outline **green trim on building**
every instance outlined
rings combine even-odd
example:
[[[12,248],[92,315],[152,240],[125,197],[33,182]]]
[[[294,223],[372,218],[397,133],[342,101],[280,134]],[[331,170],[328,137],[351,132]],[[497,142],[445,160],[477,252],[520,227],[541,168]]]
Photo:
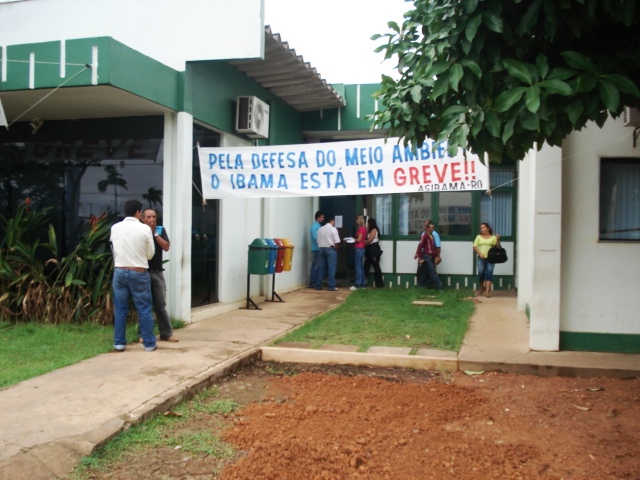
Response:
[[[92,70],[85,67],[92,64],[94,47],[97,47],[98,75],[98,85],[108,85],[124,90],[175,111],[181,111],[182,104],[181,72],[176,71],[136,51],[109,37],[96,37],[83,39],[67,40],[64,45],[65,57],[65,78],[60,77],[60,68],[62,42],[58,41],[30,44],[7,46],[7,82],[0,82],[0,91],[29,90],[30,68],[29,64],[30,54],[34,53],[34,89],[47,89],[59,87],[64,83],[64,88],[84,86],[92,87]]]
[[[474,283],[477,283],[477,276],[469,275],[458,275],[438,274],[444,289],[453,290],[474,290]],[[383,271],[384,283],[385,288],[417,288],[417,279],[416,274],[392,273]],[[514,279],[512,276],[494,276],[494,290],[499,291],[515,291]],[[373,274],[370,272],[368,276],[370,285],[373,285]]]
[[[300,144],[303,140],[301,127],[302,123],[302,115],[266,89],[226,62],[222,61],[211,61],[209,62],[194,62],[187,65],[185,93],[185,104],[192,113],[195,119],[220,130],[242,136],[235,132],[235,117],[236,101],[238,96],[256,96],[270,105],[270,134],[268,139],[258,140],[260,145]]]
[[[598,333],[576,332],[560,332],[560,350],[571,351],[585,351],[596,352],[619,353],[640,353],[640,335],[636,334],[612,334]]]

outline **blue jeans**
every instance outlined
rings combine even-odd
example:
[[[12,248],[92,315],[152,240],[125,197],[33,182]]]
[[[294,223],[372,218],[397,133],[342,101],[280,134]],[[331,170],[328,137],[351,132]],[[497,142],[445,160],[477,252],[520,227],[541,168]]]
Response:
[[[366,278],[364,270],[364,260],[365,248],[355,248],[354,260],[355,266],[355,287],[361,288],[366,286]]]
[[[337,253],[335,248],[325,248],[321,247],[320,250],[321,257],[320,268],[318,279],[318,285],[314,288],[318,289],[322,289],[322,280],[327,272],[328,286],[329,290],[336,288],[335,274],[337,265]]]
[[[436,271],[436,267],[434,262],[434,258],[428,255],[424,255],[423,259],[424,261],[423,265],[425,278],[428,279],[435,289],[440,290],[442,289],[442,284],[438,276]],[[424,281],[424,286],[426,287],[428,282]]]
[[[322,288],[322,276],[319,275],[320,271],[320,267],[322,260],[319,249],[311,252],[312,254],[312,260],[310,276],[310,287],[315,288]]]
[[[482,258],[478,257],[477,260],[477,265],[478,275],[480,283],[487,281],[493,281],[493,272],[495,264],[489,262],[486,258]]]
[[[153,351],[156,346],[156,338],[154,334],[154,322],[151,311],[152,302],[149,273],[115,268],[112,284],[115,308],[114,329],[114,349],[119,350],[124,350],[126,343],[126,322],[129,311],[129,302],[132,297],[139,319],[139,330],[146,351]]]

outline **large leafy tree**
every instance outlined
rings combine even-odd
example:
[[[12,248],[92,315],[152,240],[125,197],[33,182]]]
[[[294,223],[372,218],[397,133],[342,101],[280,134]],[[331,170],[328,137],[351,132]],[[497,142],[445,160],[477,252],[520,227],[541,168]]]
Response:
[[[500,162],[504,156],[521,160],[529,149],[543,144],[560,145],[566,135],[593,120],[601,127],[609,115],[618,116],[625,106],[635,106],[640,96],[637,83],[640,79],[640,2],[636,0],[415,0],[413,9],[407,12],[402,26],[389,21],[390,33],[372,36],[387,41],[376,49],[385,52],[385,57],[396,59],[400,78],[396,80],[383,75],[381,90],[376,94],[381,108],[373,117],[377,128],[389,128],[389,136],[405,137],[405,144],[420,146],[426,138],[449,142],[450,152],[462,147],[482,156],[487,153],[491,161]]]

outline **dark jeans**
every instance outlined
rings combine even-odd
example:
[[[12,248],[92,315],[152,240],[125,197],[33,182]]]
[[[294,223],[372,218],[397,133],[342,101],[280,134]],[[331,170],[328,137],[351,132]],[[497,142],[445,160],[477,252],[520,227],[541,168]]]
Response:
[[[312,253],[312,261],[310,275],[310,287],[315,288],[321,288],[323,279],[320,275],[320,267],[322,260],[321,255],[319,250],[310,252]]]
[[[163,271],[149,270],[149,274],[151,283],[151,290],[154,309],[161,339],[165,340],[173,335],[171,322],[168,314],[166,310],[166,284],[163,273]]]
[[[427,287],[429,283],[434,288],[438,290],[442,290],[442,284],[437,274],[435,265],[434,258],[428,255],[423,256],[424,261],[422,270],[423,272],[423,278],[420,279],[420,286],[424,286]]]

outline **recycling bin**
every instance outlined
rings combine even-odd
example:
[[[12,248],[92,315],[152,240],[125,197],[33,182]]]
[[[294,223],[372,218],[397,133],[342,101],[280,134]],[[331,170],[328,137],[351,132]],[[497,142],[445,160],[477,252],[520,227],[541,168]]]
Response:
[[[275,271],[277,273],[282,273],[284,265],[285,245],[282,239],[274,238],[275,243],[278,248],[277,253]]]
[[[267,273],[272,274],[276,272],[276,264],[278,249],[278,247],[273,239],[264,239],[267,244],[269,248],[268,253],[268,258]]]
[[[265,275],[269,273],[270,257],[271,248],[266,239],[256,238],[249,246],[249,265],[248,270],[249,274]]]
[[[291,271],[292,267],[292,260],[294,245],[290,243],[288,239],[285,238],[281,240],[284,244],[285,250],[284,254],[283,269],[285,271]]]

